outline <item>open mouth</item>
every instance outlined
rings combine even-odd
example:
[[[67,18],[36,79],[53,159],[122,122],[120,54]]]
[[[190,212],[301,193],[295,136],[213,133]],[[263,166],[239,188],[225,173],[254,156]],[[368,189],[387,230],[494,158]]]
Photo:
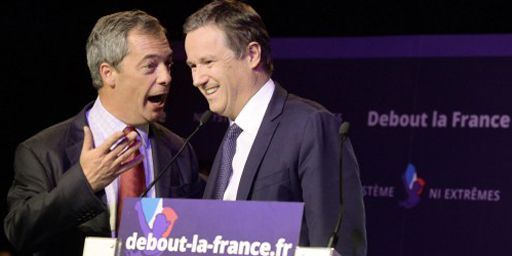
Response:
[[[166,94],[161,94],[157,95],[149,96],[147,97],[148,101],[149,101],[153,103],[160,103],[158,104],[164,103],[164,102],[166,98]]]

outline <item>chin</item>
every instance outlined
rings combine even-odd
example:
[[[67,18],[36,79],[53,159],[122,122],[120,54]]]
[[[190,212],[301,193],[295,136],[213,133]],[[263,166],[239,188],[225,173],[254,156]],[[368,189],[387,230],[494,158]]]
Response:
[[[165,122],[166,118],[166,113],[162,111],[160,112],[152,112],[148,115],[147,116],[147,120],[150,122]]]
[[[222,109],[212,104],[210,104],[209,107],[210,111],[215,113],[219,115],[222,115]]]
[[[154,121],[160,122],[161,123],[165,123],[166,119],[166,113],[164,112],[160,112],[162,113],[159,113],[156,117]]]
[[[161,122],[165,121],[166,115],[165,111],[159,110],[161,111],[147,110],[143,112],[143,117],[147,123],[155,122]],[[161,121],[162,120],[164,121]]]

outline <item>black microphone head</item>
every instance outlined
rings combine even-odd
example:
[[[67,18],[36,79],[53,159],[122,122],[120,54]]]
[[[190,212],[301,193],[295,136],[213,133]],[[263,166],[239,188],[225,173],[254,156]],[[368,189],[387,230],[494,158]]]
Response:
[[[350,123],[348,122],[343,122],[340,127],[339,130],[339,134],[343,136],[346,136],[348,134],[350,126]]]
[[[211,117],[213,113],[209,110],[206,110],[202,115],[200,118],[199,123],[200,126],[204,125],[210,118]]]

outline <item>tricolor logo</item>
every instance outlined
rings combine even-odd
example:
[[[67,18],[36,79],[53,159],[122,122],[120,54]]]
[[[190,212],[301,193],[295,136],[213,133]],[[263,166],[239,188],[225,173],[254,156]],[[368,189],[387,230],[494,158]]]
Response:
[[[402,175],[402,179],[404,187],[407,193],[407,198],[400,202],[400,206],[409,209],[414,207],[419,203],[421,199],[420,197],[423,191],[425,185],[425,181],[417,175],[416,167],[411,163],[409,163],[404,174]]]
[[[169,237],[176,222],[178,218],[178,216],[172,208],[163,206],[163,199],[156,200],[152,198],[143,198],[135,204],[135,209],[138,215],[138,219],[141,229],[142,233],[147,236],[150,232],[157,238],[165,238]]]

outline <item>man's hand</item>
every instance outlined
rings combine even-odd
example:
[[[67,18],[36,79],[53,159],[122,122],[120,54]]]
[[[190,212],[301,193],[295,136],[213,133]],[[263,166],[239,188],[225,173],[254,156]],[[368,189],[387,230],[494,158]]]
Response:
[[[84,126],[84,141],[80,157],[80,164],[86,178],[95,193],[103,189],[108,185],[123,172],[140,163],[143,159],[143,155],[141,154],[131,160],[127,161],[134,152],[139,149],[141,142],[137,140],[137,133],[132,131],[125,135],[120,131],[115,133],[109,137],[98,147],[94,148],[93,139],[91,131],[88,126]]]

